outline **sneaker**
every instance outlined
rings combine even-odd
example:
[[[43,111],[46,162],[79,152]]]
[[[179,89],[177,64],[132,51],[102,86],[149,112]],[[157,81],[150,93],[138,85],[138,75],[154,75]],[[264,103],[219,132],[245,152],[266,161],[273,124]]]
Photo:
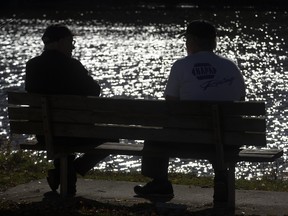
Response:
[[[150,182],[143,186],[142,185],[138,185],[134,187],[134,192],[139,196],[146,197],[150,196],[164,197],[174,197],[173,189],[172,185],[170,181],[156,181],[154,180]]]
[[[60,180],[59,171],[58,173],[56,169],[50,169],[49,171],[48,169],[48,174],[47,179],[46,177],[49,186],[53,192],[57,192],[56,191],[58,188],[60,184]]]
[[[67,195],[69,197],[74,197],[76,194],[76,185],[72,185],[74,186],[68,186]]]

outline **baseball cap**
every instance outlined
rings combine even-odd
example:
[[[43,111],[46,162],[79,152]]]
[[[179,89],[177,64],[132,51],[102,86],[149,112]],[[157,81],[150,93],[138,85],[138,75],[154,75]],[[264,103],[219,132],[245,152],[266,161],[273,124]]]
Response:
[[[205,20],[197,20],[190,22],[186,29],[186,31],[179,36],[183,36],[192,35],[201,38],[216,38],[216,29],[213,25],[213,24]]]
[[[73,34],[69,28],[64,25],[60,24],[55,24],[48,26],[45,31],[42,37],[42,40],[45,45],[50,43],[53,42],[57,41],[61,39],[69,36],[73,36]]]

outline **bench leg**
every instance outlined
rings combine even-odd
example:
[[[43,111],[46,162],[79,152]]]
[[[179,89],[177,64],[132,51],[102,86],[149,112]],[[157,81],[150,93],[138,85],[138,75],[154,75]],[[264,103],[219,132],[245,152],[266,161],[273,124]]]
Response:
[[[229,208],[227,209],[234,210],[235,208],[235,164],[231,162],[225,170],[221,170],[215,169],[214,190],[214,206],[215,208],[222,207]]]
[[[228,173],[227,180],[228,196],[228,208],[231,209],[235,209],[235,164],[233,163],[228,166]]]
[[[61,197],[66,197],[68,193],[68,156],[66,155],[60,157],[60,193]]]

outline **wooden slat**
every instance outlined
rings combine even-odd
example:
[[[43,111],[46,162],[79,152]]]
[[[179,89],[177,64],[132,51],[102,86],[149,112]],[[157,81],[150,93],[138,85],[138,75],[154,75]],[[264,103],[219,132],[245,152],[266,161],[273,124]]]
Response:
[[[8,107],[9,119],[12,120],[20,120],[39,121],[43,121],[42,116],[42,110],[41,108],[31,107]]]
[[[37,107],[41,107],[41,97],[39,95],[35,94],[29,94],[25,92],[8,92],[8,101],[9,105],[32,105]]]
[[[90,97],[83,96],[61,95],[55,95],[53,96],[47,96],[53,108],[54,107],[81,109],[95,109],[109,111],[117,110],[123,112],[133,112],[136,110],[142,110],[143,113],[167,112],[172,114],[177,113],[187,114],[200,113],[206,114],[211,112],[211,106],[216,103],[220,105],[223,115],[265,115],[265,102],[248,102],[250,103],[240,101],[238,102],[216,102],[194,101],[166,101],[156,100],[122,99],[100,98],[89,96]],[[40,106],[41,102],[38,94],[26,94],[24,93],[8,92],[9,104],[32,104],[35,106]]]
[[[44,130],[43,125],[41,122],[17,121],[10,121],[10,129],[11,133],[20,134],[30,134],[34,135],[35,134],[40,135],[44,135]]]
[[[184,141],[188,139],[193,140],[200,140],[204,143],[212,142],[212,137],[211,132],[207,131],[200,131],[196,130],[192,131],[184,131],[181,133],[176,129],[169,129],[145,127],[136,127],[108,126],[81,125],[54,123],[52,133],[56,136],[86,137],[90,137],[110,139],[116,139],[120,137],[130,139],[147,139],[158,140],[163,138],[163,141]],[[10,123],[10,128],[14,133],[23,134],[33,134],[44,135],[44,131],[43,126],[41,122],[21,121],[16,122],[12,121]]]
[[[257,162],[272,162],[283,155],[283,150],[275,149],[244,149],[239,153],[239,157],[238,161],[242,161]]]
[[[153,149],[143,149],[144,144],[126,144],[120,143],[108,142],[96,147],[86,146],[69,146],[69,148],[67,146],[58,146],[58,152],[66,152],[68,148],[71,152],[76,152],[83,153],[87,152],[97,154],[106,154],[129,155],[136,155],[141,156],[145,155],[154,156],[165,155],[169,157],[191,158],[204,159],[210,159],[215,155],[214,151],[187,151],[187,146],[182,146],[175,151],[175,146],[168,146],[164,148],[155,146]]]
[[[183,146],[175,151],[175,147],[167,146],[167,148],[157,147],[147,150],[143,151],[143,144],[133,144],[111,143],[105,143],[95,148],[91,148],[91,146],[77,146],[79,147],[72,146],[68,148],[65,145],[57,149],[60,151],[66,151],[69,149],[73,152],[86,152],[98,154],[109,154],[132,155],[140,155],[138,156],[148,155],[152,156],[165,155],[172,157],[188,158],[201,159],[213,159],[215,156],[215,151],[212,149],[206,151],[194,149],[194,151],[189,151]],[[255,150],[248,149],[242,150],[237,154],[232,149],[231,153],[227,152],[226,161],[233,161],[262,162],[271,162],[283,155],[283,150],[273,149],[265,149]]]
[[[107,139],[116,139],[120,137],[128,139],[138,139],[159,141],[172,142],[178,142],[202,144],[213,144],[214,142],[213,133],[208,130],[181,130],[180,134],[178,129],[166,128],[135,127],[126,127],[114,125],[106,126],[83,125],[63,124],[53,124],[53,134],[56,136],[88,137],[102,138]],[[224,145],[243,145],[266,146],[266,138],[265,133],[248,133],[226,132],[224,135]],[[35,134],[43,135],[44,133],[42,124],[38,122],[33,122],[22,121],[18,122],[11,122],[10,126],[14,133]]]
[[[74,152],[84,153],[87,152],[97,154],[109,154],[132,155],[137,155],[141,156],[146,155],[153,155],[166,154],[170,156],[185,158],[204,159],[211,159],[215,153],[212,151],[208,152],[196,151],[187,151],[184,145],[183,149],[179,148],[177,152],[173,147],[163,148],[158,148],[150,149],[150,151],[143,151],[143,144],[134,144],[112,143],[105,143],[97,147],[92,147],[91,145],[69,146],[66,145],[60,146],[56,149],[60,152],[65,152],[69,149],[71,153]],[[244,149],[239,152],[239,154],[227,154],[226,161],[236,161],[259,162],[272,162],[283,155],[283,150],[275,149]],[[20,144],[21,149],[40,150],[45,150],[45,146],[34,143],[29,143],[25,144]]]
[[[57,110],[51,110],[52,121],[57,122],[77,123],[81,124],[92,123],[121,124],[133,125],[154,126],[172,127],[189,128],[211,128],[211,117],[207,116],[192,116],[188,117],[182,116],[170,116],[164,113],[158,115],[152,114],[132,113],[110,112],[100,112],[88,110],[89,111],[61,110],[55,109]],[[38,121],[42,121],[42,113],[41,109],[25,107],[9,107],[9,118],[12,120],[21,120]]]
[[[201,116],[197,115],[193,116],[173,115],[171,116],[165,113],[157,115],[137,113],[132,113],[106,112],[86,111],[64,110],[55,110],[51,110],[52,121],[72,123],[96,123],[119,124],[133,124],[147,126],[157,126],[187,128],[212,129],[212,121],[210,116]],[[266,123],[264,118],[228,117],[224,119],[223,129],[229,131],[238,131],[265,132],[266,128]],[[9,118],[17,120],[42,121],[42,110],[38,108],[20,107],[9,107]]]
[[[264,102],[254,101],[255,102],[249,101],[236,101],[233,102],[229,101],[218,102],[204,101],[181,101],[175,102],[167,101],[166,103],[168,104],[170,109],[175,111],[177,113],[183,113],[187,114],[195,112],[197,113],[202,111],[203,113],[207,112],[207,113],[211,112],[211,108],[214,104],[218,104],[220,109],[222,113],[222,115],[253,115],[257,116],[261,115],[265,115],[265,104]]]
[[[215,103],[220,104],[220,107],[224,115],[265,115],[265,104],[262,102],[222,102],[188,101],[165,101],[157,100],[121,99],[89,97],[77,96],[55,96],[57,97],[50,98],[50,100],[52,107],[63,107],[79,109],[93,108],[98,110],[113,111],[113,110],[123,112],[132,112],[141,110],[141,112],[146,113],[157,113],[166,112],[171,114],[175,113],[188,114],[198,113],[199,114],[207,114],[211,113],[211,108]]]
[[[265,118],[261,117],[257,118],[243,117],[228,117],[223,119],[223,130],[232,131],[237,131],[262,132],[266,132],[266,122]]]
[[[211,131],[193,130],[182,130],[180,134],[178,129],[165,128],[137,127],[132,127],[110,126],[105,127],[101,126],[76,125],[70,125],[54,124],[53,133],[56,136],[62,135],[64,136],[87,137],[91,137],[109,139],[116,139],[120,137],[127,139],[133,139],[148,140],[168,142],[188,142],[209,143],[213,142],[213,135]]]
[[[264,133],[256,133],[245,132],[241,134],[242,133],[235,133],[231,132],[230,134],[229,132],[224,134],[224,142],[225,144],[230,146],[235,145],[260,146],[264,147],[265,145],[266,147],[266,134]]]
[[[266,114],[265,107],[265,103],[260,101],[237,101],[239,102],[230,103],[226,103],[222,105],[220,103],[220,108],[222,112],[223,115],[256,115],[254,116],[264,115]]]

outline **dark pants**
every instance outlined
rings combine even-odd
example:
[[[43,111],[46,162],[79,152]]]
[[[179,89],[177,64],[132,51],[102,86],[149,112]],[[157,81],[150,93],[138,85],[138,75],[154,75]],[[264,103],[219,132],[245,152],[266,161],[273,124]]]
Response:
[[[168,180],[168,175],[169,157],[158,155],[160,156],[142,156],[142,163],[141,172],[144,176],[159,180]],[[215,167],[216,162],[212,160],[211,162],[213,166],[215,175],[214,180],[214,192],[220,190],[221,190],[221,193],[214,194],[214,201],[227,201],[228,171],[229,170],[225,169],[220,170]],[[152,149],[157,146],[157,148],[164,149],[168,146],[171,147],[175,146],[179,146],[179,143],[175,143],[169,142],[166,143],[160,142],[145,141],[143,150],[147,150]],[[215,154],[215,145],[204,145],[200,147],[198,146],[196,147],[184,145],[186,149],[187,147],[187,151],[207,152],[211,151],[211,154]],[[225,152],[228,152],[232,154],[237,154],[239,151],[239,146],[229,146],[225,148]]]
[[[101,154],[85,153],[80,157],[75,160],[75,156],[71,154],[71,155],[68,156],[68,174],[69,176],[69,172],[73,173],[73,170],[76,171],[83,176],[98,163],[102,160],[106,158],[110,154]],[[56,137],[53,141],[55,145],[64,145],[68,146],[79,145],[90,145],[94,147],[101,144],[105,142],[118,142],[118,140],[112,140],[85,138],[80,138],[60,137]],[[55,169],[59,169],[60,166],[59,159],[55,158],[54,163]],[[45,143],[45,140],[43,136],[37,136],[37,139],[39,143]]]
[[[141,167],[143,175],[154,179],[168,179],[168,175],[169,157],[158,155],[160,156],[143,156],[142,159],[142,167]],[[179,143],[171,142],[161,142],[145,141],[143,150],[145,151],[145,150],[149,151],[151,149],[155,148],[160,149],[164,149],[168,147],[173,149],[173,146],[179,146]],[[205,145],[201,146],[202,147],[197,146],[197,147],[193,146],[189,146],[189,144],[183,144],[183,148],[187,149],[187,151],[195,151],[199,152],[202,151],[206,152],[210,150],[214,152],[214,147]]]
[[[141,171],[142,175],[143,175],[150,178],[160,180],[167,180],[168,178],[169,157],[161,156],[160,155],[156,157],[152,156],[143,156],[142,159]],[[145,141],[143,151],[148,150],[154,146],[155,148],[155,144],[161,148],[165,148],[166,143],[158,142]]]

